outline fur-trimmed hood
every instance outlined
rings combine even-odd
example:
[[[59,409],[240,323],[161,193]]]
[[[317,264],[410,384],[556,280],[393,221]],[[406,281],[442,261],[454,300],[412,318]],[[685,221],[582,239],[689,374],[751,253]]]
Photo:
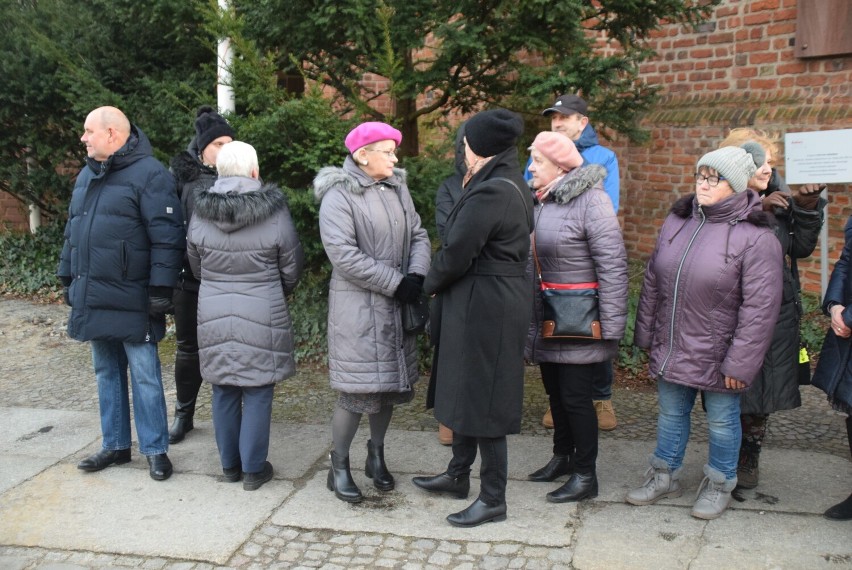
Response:
[[[229,233],[250,225],[256,224],[271,217],[286,206],[286,200],[280,189],[275,184],[264,184],[252,178],[235,176],[221,178],[208,190],[201,191],[197,196],[193,215],[211,222],[223,231]]]
[[[565,204],[598,184],[603,190],[602,183],[607,174],[606,168],[598,164],[590,164],[575,169],[566,174],[549,193],[549,197],[556,203],[561,204]]]
[[[320,202],[330,189],[337,187],[341,187],[346,191],[356,194],[363,194],[371,186],[379,182],[390,185],[395,188],[405,184],[407,179],[407,173],[404,169],[394,168],[392,177],[377,181],[368,175],[355,164],[351,156],[347,156],[342,167],[334,167],[330,166],[321,168],[313,182],[315,199]]]
[[[733,225],[740,222],[747,222],[759,227],[773,228],[777,223],[774,215],[763,210],[762,203],[758,194],[751,190],[747,190],[711,206],[700,207],[695,199],[695,193],[683,197],[676,201],[670,211],[678,217],[686,219],[692,217],[700,218],[702,209],[707,221],[716,222],[725,222]]]

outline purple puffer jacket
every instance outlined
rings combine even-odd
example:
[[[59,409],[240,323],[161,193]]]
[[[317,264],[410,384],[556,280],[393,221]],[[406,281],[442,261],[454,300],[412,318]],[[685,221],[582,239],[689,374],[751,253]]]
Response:
[[[710,206],[700,208],[691,195],[676,202],[663,225],[654,251],[647,265],[635,326],[634,341],[637,346],[650,349],[649,369],[653,377],[703,390],[724,392],[726,375],[750,385],[760,368],[772,338],[772,330],[779,311],[782,289],[782,250],[772,231],[773,215],[763,212],[758,194],[748,190]]]

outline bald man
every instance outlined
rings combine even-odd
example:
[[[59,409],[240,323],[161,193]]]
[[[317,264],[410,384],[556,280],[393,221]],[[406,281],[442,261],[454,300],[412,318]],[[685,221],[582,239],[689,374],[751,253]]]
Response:
[[[87,150],[86,164],[78,175],[70,203],[64,243],[57,274],[66,289],[66,302],[72,307],[67,329],[71,338],[90,342],[98,390],[103,441],[101,450],[82,460],[77,467],[88,473],[131,461],[131,436],[128,373],[129,368],[139,452],[147,458],[150,476],[157,481],[167,479],[173,471],[168,455],[168,425],[157,344],[165,336],[165,314],[170,310],[172,290],[176,283],[185,247],[183,218],[172,175],[153,156],[151,144],[139,128],[132,125],[122,111],[114,107],[100,107],[87,115],[81,139]]]

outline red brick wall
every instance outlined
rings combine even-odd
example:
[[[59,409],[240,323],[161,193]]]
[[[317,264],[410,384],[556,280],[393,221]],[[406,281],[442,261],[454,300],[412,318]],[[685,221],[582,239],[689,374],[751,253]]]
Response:
[[[0,229],[25,230],[29,228],[28,213],[26,206],[9,194],[5,192],[0,192]]]
[[[641,67],[643,76],[650,84],[661,86],[659,106],[642,121],[652,136],[647,144],[635,145],[616,139],[611,146],[619,156],[622,179],[621,210],[627,247],[633,257],[646,257],[653,248],[656,232],[673,200],[694,190],[690,178],[699,156],[715,148],[731,128],[746,126],[768,131],[782,137],[777,165],[784,172],[783,133],[852,128],[852,99],[849,86],[852,81],[852,55],[803,60],[795,58],[793,45],[796,31],[796,0],[725,0],[699,32],[679,25],[664,26],[652,40],[659,57]],[[832,265],[843,246],[843,227],[852,210],[848,185],[830,186],[827,216],[830,237],[828,255]],[[807,289],[819,292],[819,247],[810,260],[800,265]]]

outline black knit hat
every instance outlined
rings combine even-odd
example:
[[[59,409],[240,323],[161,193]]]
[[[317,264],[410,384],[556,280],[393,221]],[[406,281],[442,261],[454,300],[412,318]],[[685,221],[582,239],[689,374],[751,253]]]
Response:
[[[235,132],[225,119],[215,111],[213,107],[205,105],[200,107],[197,112],[197,117],[195,121],[196,141],[199,152],[203,152],[206,147],[213,141],[218,138],[224,136],[235,138]]]
[[[465,123],[465,137],[470,148],[477,156],[488,157],[496,155],[510,148],[516,144],[519,138],[523,134],[524,124],[522,116],[504,109],[495,109],[481,112],[475,115]]]

